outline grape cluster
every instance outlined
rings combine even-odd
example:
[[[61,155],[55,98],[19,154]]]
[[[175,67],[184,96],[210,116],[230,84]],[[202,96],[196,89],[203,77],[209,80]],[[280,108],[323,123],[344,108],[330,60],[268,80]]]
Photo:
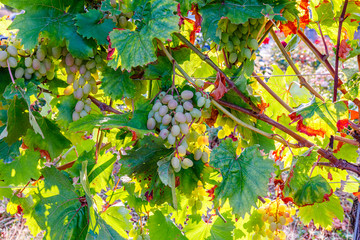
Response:
[[[265,22],[265,18],[255,19],[250,19],[246,22],[242,24],[235,24],[230,22],[228,18],[223,18],[218,22],[217,35],[221,40],[219,45],[220,49],[225,49],[227,53],[228,60],[231,64],[235,64],[236,62],[241,63],[248,59],[252,58],[252,50],[258,50],[258,45],[257,38],[262,27]]]
[[[253,236],[253,239],[264,239],[265,235],[269,239],[276,239],[274,240],[286,239],[286,234],[282,231],[283,227],[287,225],[293,221],[292,216],[295,214],[296,210],[285,204],[280,198],[273,201],[269,201],[266,205],[259,208],[257,212],[261,214],[261,220],[265,223],[263,229],[258,229]]]
[[[101,70],[105,65],[100,55],[97,55],[93,58],[87,60],[75,58],[68,52],[66,48],[63,48],[61,52],[61,65],[64,66],[67,74],[67,83],[70,85],[65,89],[64,94],[67,95],[73,94],[78,101],[76,104],[72,117],[73,121],[76,121],[80,118],[88,115],[91,110],[91,100],[87,98],[90,93],[96,94],[98,90],[94,76],[97,77],[97,69]]]
[[[167,140],[168,145],[176,148],[175,155],[171,160],[171,164],[175,171],[175,172],[179,172],[181,168],[186,169],[193,166],[193,161],[185,156],[188,155],[187,150],[193,153],[196,161],[201,159],[204,163],[208,162],[209,152],[205,147],[208,143],[207,137],[199,134],[195,129],[199,124],[194,123],[202,117],[204,110],[209,108],[211,103],[210,99],[203,96],[198,91],[195,95],[191,90],[184,90],[180,95],[176,96],[171,95],[161,92],[159,96],[148,115],[147,126],[148,130],[159,129],[159,135],[162,139]]]

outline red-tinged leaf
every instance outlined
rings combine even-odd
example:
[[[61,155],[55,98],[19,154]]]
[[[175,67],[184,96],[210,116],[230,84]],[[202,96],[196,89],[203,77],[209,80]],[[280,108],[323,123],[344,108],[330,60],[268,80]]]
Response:
[[[358,111],[350,110],[349,109],[350,115],[350,119],[352,120],[359,119],[359,112]]]
[[[219,72],[218,71],[215,83],[215,89],[211,94],[212,98],[213,96],[215,100],[221,99],[228,90],[226,87],[226,85],[225,76]]]
[[[328,179],[332,181],[333,179],[332,175],[329,171],[328,173]]]
[[[308,6],[309,6],[309,1],[307,0],[301,0],[299,7],[300,13],[304,13],[300,16],[299,17],[299,25],[297,20],[291,21],[286,22],[288,23],[283,24],[281,23],[279,27],[282,32],[283,32],[285,36],[287,36],[291,34],[296,34],[298,28],[306,29],[305,28],[310,22],[310,18]]]
[[[206,124],[210,127],[214,126],[215,123],[218,115],[219,113],[217,109],[213,108],[211,112],[211,114],[210,118],[206,118],[205,120]]]
[[[349,123],[349,120],[347,119],[341,119],[343,120],[339,120],[337,123],[337,131],[339,132],[345,128],[348,127]]]
[[[355,192],[352,194],[358,198],[358,201],[360,201],[360,192]]]
[[[269,107],[270,105],[270,104],[263,101],[263,99],[261,99],[261,103],[259,104],[258,105],[259,110],[260,108],[260,112],[261,114],[264,113],[265,109]]]
[[[180,7],[180,3],[178,3],[177,8],[177,14],[179,17],[179,26],[183,25],[185,18],[182,16]]]
[[[353,50],[353,48],[348,44],[346,39],[343,39],[341,42],[339,49],[339,57],[343,59],[344,60],[346,60],[347,56],[348,56],[349,52]]]
[[[208,196],[212,199],[209,201],[213,201],[215,197],[215,193],[214,195],[215,190],[217,187],[217,185],[216,185],[210,189],[206,191],[209,195]]]
[[[280,147],[274,151],[273,150],[272,154],[274,157],[275,162],[280,160],[281,162],[283,158],[283,155],[282,154],[286,147],[287,146],[282,146]]]

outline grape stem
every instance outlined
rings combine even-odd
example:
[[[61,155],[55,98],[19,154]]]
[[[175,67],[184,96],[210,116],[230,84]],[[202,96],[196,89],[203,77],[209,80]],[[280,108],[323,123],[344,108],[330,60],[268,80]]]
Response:
[[[123,113],[102,102],[98,100],[94,97],[89,95],[88,97],[101,111],[105,111],[110,112],[117,114],[123,114]]]

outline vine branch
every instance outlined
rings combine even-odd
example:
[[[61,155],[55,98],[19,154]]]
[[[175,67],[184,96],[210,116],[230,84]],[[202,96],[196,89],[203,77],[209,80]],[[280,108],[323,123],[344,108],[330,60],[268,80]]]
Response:
[[[123,113],[102,102],[98,100],[94,97],[89,95],[88,97],[101,111],[105,111],[110,112],[117,114],[123,114]]]

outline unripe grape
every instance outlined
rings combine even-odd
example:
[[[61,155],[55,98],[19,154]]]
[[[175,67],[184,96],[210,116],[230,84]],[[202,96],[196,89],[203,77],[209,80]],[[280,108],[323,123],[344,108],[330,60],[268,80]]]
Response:
[[[91,99],[87,98],[89,99],[85,99],[87,100],[85,101],[87,105],[89,105],[90,106],[92,102]]]
[[[251,53],[250,49],[246,48],[242,49],[242,53],[241,51],[242,56],[248,59],[252,58],[251,57]]]
[[[163,115],[167,114],[168,110],[168,107],[166,105],[162,105],[159,109],[159,115],[161,116],[165,116]]]
[[[269,216],[268,221],[270,223],[276,222],[275,221],[275,217],[273,216]]]
[[[256,39],[249,39],[248,41],[248,45],[251,49],[256,50],[258,49],[258,41],[257,43]]]
[[[162,118],[159,114],[159,112],[155,112],[154,117],[156,121],[156,122],[161,123],[162,122]]]
[[[185,156],[186,154],[186,148],[184,146],[180,145],[180,147],[179,145],[177,149],[179,156]]]
[[[85,76],[83,76],[86,81],[89,81],[91,77],[91,72],[90,71],[86,71],[84,75]]]
[[[203,163],[207,163],[209,161],[209,157],[207,152],[204,151],[202,154],[201,159]]]
[[[176,137],[171,134],[169,134],[167,138],[168,141],[170,145],[173,145],[175,143]]]
[[[209,108],[211,104],[211,100],[210,99],[206,99],[205,106],[205,108]]]
[[[69,53],[68,53],[65,58],[65,61],[66,65],[70,67],[71,66],[74,64],[74,60],[73,56]]]
[[[277,228],[277,224],[275,222],[271,222],[269,228],[270,230],[274,232],[274,230],[275,232]]]
[[[169,101],[168,104],[168,108],[172,110],[173,110],[174,108],[175,110],[178,105],[177,101],[173,99]]]
[[[32,67],[32,58],[28,57],[29,58],[25,58],[25,66],[28,68]]]
[[[35,58],[34,60],[33,58],[32,65],[33,69],[35,70],[39,70],[40,68],[40,61],[39,60]]]
[[[84,78],[82,77],[81,76],[78,80],[79,86],[84,86],[86,82]]]
[[[191,123],[192,121],[192,117],[190,113],[185,113],[186,121],[187,123]]]
[[[86,66],[85,65],[81,65],[79,69],[79,73],[82,75],[86,73]]]
[[[204,106],[206,99],[204,97],[200,97],[197,101],[197,106],[200,107]]]
[[[194,108],[190,113],[192,117],[196,118],[200,118],[201,116],[201,111],[198,109]]]
[[[193,106],[191,102],[187,101],[183,103],[183,106],[186,111],[192,111],[193,110]]]
[[[188,167],[192,167],[193,165],[192,159],[191,161],[189,158],[184,158],[182,162],[184,166]]]
[[[16,57],[17,57],[18,53],[16,48],[14,46],[10,45],[7,47],[7,51],[11,56]]]
[[[74,93],[74,97],[77,99],[81,99],[83,96],[83,92],[82,88],[78,88]]]
[[[58,59],[61,55],[61,48],[59,47],[54,47],[51,49],[52,55],[55,59]]]
[[[156,102],[153,106],[152,110],[155,112],[157,112],[160,108],[162,105],[160,102]]]
[[[91,106],[87,105],[86,106],[85,104],[84,109],[88,114],[91,110]]]
[[[196,92],[195,97],[196,95],[196,99],[200,98],[202,95],[200,92]]]
[[[92,69],[96,66],[96,62],[93,60],[91,60],[86,63],[86,67],[88,70]]]
[[[73,83],[75,79],[75,75],[74,74],[71,74],[67,75],[67,83],[69,84]]]
[[[180,112],[177,112],[174,117],[176,121],[180,123],[184,123],[186,122],[186,118],[184,114]]]
[[[18,62],[17,61],[14,57],[10,57],[6,60],[8,61],[11,68],[13,68],[17,67]]]
[[[72,115],[73,122],[74,121],[76,121],[80,119],[80,114],[79,113],[74,111]]]
[[[229,34],[224,32],[221,34],[221,41],[225,43],[227,43],[229,40]]]
[[[46,76],[46,71],[47,73],[45,65],[42,63],[40,63],[40,69],[38,70],[40,74],[44,76],[45,74]]]
[[[95,85],[93,85],[92,88],[91,93],[96,94],[98,91],[98,87]]]
[[[118,20],[120,28],[126,28],[127,24],[127,20],[125,16],[120,16],[119,21]]]
[[[20,67],[16,69],[15,72],[15,78],[22,78],[25,72],[26,71],[22,68]]]
[[[165,140],[168,136],[169,135],[169,131],[166,129],[162,129],[159,134],[160,137]]]
[[[92,88],[92,86],[88,83],[84,85],[83,90],[84,94],[87,95],[91,92]]]
[[[84,110],[83,109],[80,113],[80,117],[82,118],[88,115],[88,113]]]
[[[172,118],[169,114],[166,114],[162,119],[162,123],[163,125],[167,125],[171,122]]]
[[[180,134],[180,127],[177,125],[173,125],[171,129],[171,134],[176,137],[177,136]]]
[[[50,60],[47,58],[45,58],[43,63],[44,63],[46,70],[46,71],[50,71],[51,67],[52,69],[52,64]]]
[[[177,157],[173,157],[171,160],[171,164],[174,169],[176,169],[180,167],[180,161]]]
[[[181,168],[181,164],[178,168],[174,168],[174,170],[176,173],[180,172]]]
[[[232,52],[229,56],[229,60],[231,64],[232,62],[232,64],[236,62],[237,58],[237,53],[236,52]]]
[[[85,105],[83,101],[78,101],[75,107],[75,111],[80,113],[83,109]]]
[[[7,59],[8,55],[9,54],[5,51],[0,51],[0,61],[5,61]]]
[[[44,50],[45,49],[39,48],[36,53],[36,57],[39,61],[43,61],[45,58],[46,54]]]
[[[168,104],[170,100],[174,99],[173,98],[173,96],[171,95],[166,95],[162,98],[161,102],[164,104]]]
[[[196,80],[196,85],[202,88],[203,86],[204,88],[204,81],[203,81],[199,79]]]
[[[187,100],[192,99],[194,95],[192,91],[188,90],[186,90],[182,92],[181,95],[182,99]]]
[[[24,76],[26,80],[27,78],[27,80],[31,79],[32,75],[33,74],[25,73]]]
[[[187,124],[185,123],[181,123],[179,126],[182,134],[187,135],[189,132],[189,128]]]
[[[70,67],[69,68],[72,73],[77,73],[78,69],[78,66],[74,64],[75,65],[73,65]]]
[[[177,106],[175,111],[178,112],[179,112],[183,113],[184,111],[184,109],[182,105],[179,105]]]
[[[81,65],[83,60],[78,58],[75,58],[74,61],[75,65],[80,66]]]
[[[198,150],[197,148],[194,154],[194,160],[200,160],[201,156],[202,158],[202,153],[201,149],[198,148]]]
[[[43,76],[37,71],[36,70],[35,75],[37,78],[38,79],[39,79]]]
[[[149,130],[153,130],[155,127],[156,123],[154,118],[149,118],[147,121],[147,127]]]

